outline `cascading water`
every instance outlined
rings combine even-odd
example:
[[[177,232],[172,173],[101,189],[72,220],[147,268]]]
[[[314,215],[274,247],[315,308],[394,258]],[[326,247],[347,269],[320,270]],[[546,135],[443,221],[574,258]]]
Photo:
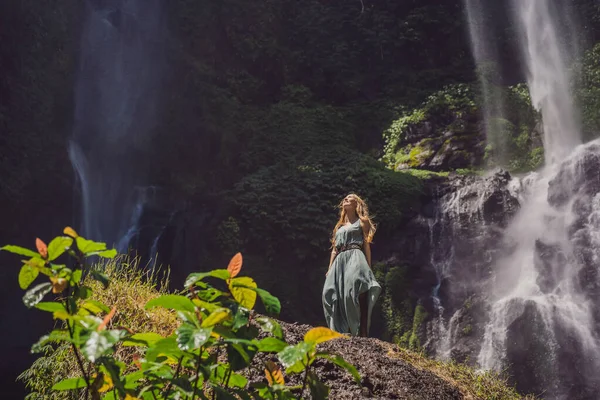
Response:
[[[144,206],[136,196],[136,188],[144,184],[145,158],[143,154],[151,140],[156,120],[163,59],[161,42],[164,36],[161,20],[161,0],[111,0],[105,1],[87,0],[85,7],[85,17],[82,34],[79,68],[75,96],[75,112],[73,137],[69,146],[69,154],[81,187],[82,211],[82,232],[89,238],[115,244],[121,243],[121,251],[128,246],[122,240],[130,229],[137,210]]]
[[[546,164],[543,170],[523,180],[520,211],[505,232],[504,257],[496,262],[490,313],[478,359],[481,368],[500,370],[509,367],[520,389],[543,393],[547,399],[597,399],[600,393],[596,372],[600,366],[598,295],[594,289],[598,281],[598,250],[593,241],[598,235],[597,206],[600,190],[598,168],[600,146],[596,143],[577,147],[580,141],[577,119],[572,100],[566,50],[560,40],[556,13],[550,0],[513,0],[515,18],[519,26],[524,57],[529,72],[528,83],[533,104],[542,113]]]
[[[494,81],[499,72],[498,49],[496,43],[492,38],[494,32],[484,6],[485,0],[464,0],[472,52],[475,61],[483,99],[483,114],[487,140],[488,144],[492,145],[498,164],[506,164],[508,149],[507,136],[504,130],[505,107],[503,101],[501,89]]]
[[[555,164],[566,158],[581,141],[571,90],[571,75],[568,68],[567,58],[573,54],[565,48],[565,42],[560,40],[561,34],[558,30],[557,16],[551,0],[513,0],[515,17],[521,33],[521,44],[525,61],[528,69],[528,85],[534,107],[541,111],[543,118],[545,156],[547,165]]]

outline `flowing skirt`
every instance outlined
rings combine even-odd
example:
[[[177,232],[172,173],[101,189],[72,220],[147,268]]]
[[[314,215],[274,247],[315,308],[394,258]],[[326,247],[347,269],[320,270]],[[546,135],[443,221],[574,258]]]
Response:
[[[360,321],[360,312],[359,295],[367,293],[368,308],[367,326],[367,333],[370,327],[372,309],[381,292],[381,287],[377,282],[366,260],[364,253],[359,248],[338,253],[326,278],[322,296],[325,318],[330,329],[340,333],[349,333],[355,336],[359,335]]]

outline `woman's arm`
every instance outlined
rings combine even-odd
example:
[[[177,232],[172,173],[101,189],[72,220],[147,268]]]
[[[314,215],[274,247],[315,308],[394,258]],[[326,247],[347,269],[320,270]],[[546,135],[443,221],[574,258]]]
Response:
[[[328,274],[332,264],[335,258],[337,253],[335,248],[333,248],[331,252],[330,261],[327,273],[326,272],[326,276]]]
[[[368,220],[366,221],[362,221],[361,219],[361,227],[363,231],[364,242],[363,243],[363,250],[369,266],[371,269],[371,253],[370,244],[367,239],[370,229],[370,224]]]
[[[369,243],[365,241],[363,245],[363,249],[369,266],[371,269],[371,254],[370,243]]]

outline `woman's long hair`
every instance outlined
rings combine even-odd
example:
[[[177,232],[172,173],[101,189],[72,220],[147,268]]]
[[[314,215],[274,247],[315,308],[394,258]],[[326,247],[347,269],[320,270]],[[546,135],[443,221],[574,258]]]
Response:
[[[363,223],[367,223],[369,227],[369,231],[364,240],[368,243],[372,243],[374,235],[376,231],[376,226],[370,217],[367,204],[357,195],[352,193],[347,196],[349,196],[356,200],[356,213],[358,217]],[[335,247],[336,234],[339,228],[344,225],[347,221],[347,217],[346,212],[343,206],[343,198],[338,207],[340,208],[340,217],[333,230],[331,239],[332,247]]]

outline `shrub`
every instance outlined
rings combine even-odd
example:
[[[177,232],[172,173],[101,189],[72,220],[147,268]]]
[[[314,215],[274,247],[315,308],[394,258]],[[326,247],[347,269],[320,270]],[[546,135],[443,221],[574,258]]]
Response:
[[[96,281],[106,289],[111,281],[106,273],[94,268],[86,268],[85,261],[91,257],[114,258],[117,251],[107,249],[105,244],[91,241],[79,236],[72,228],[66,228],[63,236],[56,237],[47,245],[40,239],[36,240],[37,252],[17,246],[3,246],[3,250],[26,257],[19,275],[19,285],[26,291],[23,301],[27,307],[49,312],[63,324],[41,338],[32,348],[33,352],[48,351],[49,344],[59,344],[59,354],[76,359],[77,375],[53,384],[51,391],[72,391],[85,398],[119,399],[232,398],[248,398],[292,399],[296,393],[302,396],[307,387],[314,399],[327,398],[328,389],[310,368],[316,359],[324,358],[349,371],[358,383],[360,378],[356,369],[338,356],[316,351],[316,344],[343,336],[324,327],[312,328],[300,343],[289,346],[284,340],[282,329],[274,319],[256,314],[253,310],[258,297],[268,314],[275,315],[280,312],[280,301],[266,291],[258,288],[252,277],[238,276],[242,266],[242,257],[239,253],[231,259],[228,268],[190,274],[185,283],[186,291],[181,294],[163,294],[147,302],[144,308],[148,310],[156,309],[173,310],[177,317],[175,332],[134,331],[139,327],[116,325],[117,305],[110,308],[105,303],[91,298],[96,288],[89,282]],[[256,356],[261,353],[277,355],[280,365],[270,360],[264,363],[265,381],[249,384],[241,371],[252,366]],[[287,374],[303,374],[303,385],[299,387],[286,386],[282,366]],[[73,269],[57,262],[65,254],[75,259]],[[134,356],[118,358],[116,353],[126,348],[136,348]],[[39,276],[46,276],[48,281],[29,288]],[[42,301],[51,292],[55,297],[50,301]],[[120,322],[139,317],[125,315]]]

